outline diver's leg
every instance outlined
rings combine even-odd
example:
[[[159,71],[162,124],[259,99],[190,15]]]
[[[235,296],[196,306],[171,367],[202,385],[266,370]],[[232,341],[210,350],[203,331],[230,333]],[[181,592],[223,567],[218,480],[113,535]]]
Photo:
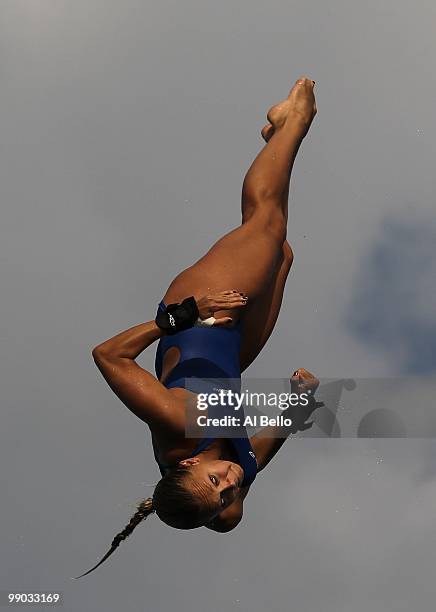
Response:
[[[293,253],[289,243],[285,241],[282,248],[282,252],[277,269],[276,273],[265,292],[257,298],[254,304],[249,303],[244,311],[243,323],[243,331],[240,355],[241,373],[254,361],[266,343],[272,332],[277,321],[281,306],[286,282],[293,260]]]
[[[301,143],[309,128],[315,114],[314,108],[313,82],[306,78],[298,80],[287,99],[271,109],[268,117],[275,127],[275,132],[254,161],[245,178],[242,195],[243,224],[218,241],[199,261],[176,277],[164,297],[165,303],[179,301],[188,295],[199,297],[209,292],[235,288],[248,294],[250,303],[264,293],[275,277],[281,260],[283,243],[286,237],[287,197],[292,167]]]
[[[283,214],[287,221],[288,211],[288,201],[291,173],[299,147],[311,124],[317,112],[316,104],[313,91],[315,82],[305,77],[297,80],[286,99],[272,107],[267,114],[269,124],[262,129],[261,133],[267,144],[257,157],[245,176],[243,187],[243,218],[246,222],[256,211],[256,203],[260,200],[267,201],[272,198],[280,200]],[[296,136],[300,138],[295,147],[294,139]],[[250,207],[250,201],[255,203]]]
[[[284,289],[293,260],[293,253],[289,244],[286,240],[283,244],[281,256],[278,262],[275,273],[265,291],[256,299],[254,304],[250,303],[244,310],[243,325],[244,332],[240,355],[241,363],[241,371],[245,370],[255,359],[266,343],[272,332],[277,321],[283,299]],[[290,93],[288,99],[271,108],[267,116],[269,123],[260,131],[267,144],[276,132],[281,129],[288,114]],[[252,184],[260,180],[262,185],[262,167],[258,168],[252,167],[244,182],[244,188],[248,194],[254,189]],[[281,199],[283,213],[287,220],[288,212],[288,200],[290,181],[286,180],[283,184],[282,198]],[[243,212],[245,217],[249,219],[252,213],[249,204]],[[292,158],[290,160],[289,178],[292,168]],[[314,116],[316,112],[316,104],[314,101],[313,106]],[[314,83],[312,81],[312,91]],[[251,201],[248,196],[247,201]]]

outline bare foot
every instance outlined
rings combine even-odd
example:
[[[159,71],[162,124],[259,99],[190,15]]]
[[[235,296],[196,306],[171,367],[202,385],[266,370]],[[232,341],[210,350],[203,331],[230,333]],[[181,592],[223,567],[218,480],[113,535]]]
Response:
[[[277,129],[283,127],[287,120],[299,122],[302,126],[303,130],[307,132],[317,112],[314,90],[315,81],[303,76],[297,80],[286,99],[271,107],[266,115],[269,123],[262,128],[261,134],[264,139],[267,143]]]

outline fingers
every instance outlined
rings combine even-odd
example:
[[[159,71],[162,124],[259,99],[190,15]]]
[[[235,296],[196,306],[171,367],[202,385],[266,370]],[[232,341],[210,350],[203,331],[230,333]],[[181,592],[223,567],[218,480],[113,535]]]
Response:
[[[219,292],[214,296],[216,297],[237,295],[247,297],[249,296],[244,292],[234,289],[232,290],[227,290],[220,292]]]
[[[267,142],[269,141],[274,132],[274,128],[271,124],[267,124],[262,128],[261,133],[262,138]]]
[[[209,317],[217,311],[240,308],[244,307],[247,303],[248,297],[245,293],[235,290],[224,290],[226,291],[221,291],[214,294],[209,294],[197,299],[196,301],[199,313],[199,317],[202,319]]]
[[[219,293],[215,295],[210,296],[211,306],[217,310],[222,310],[227,309],[238,308],[246,305],[248,300],[248,296],[241,292],[234,290],[229,291],[224,291]]]
[[[317,82],[304,75],[298,79],[296,80],[296,84],[304,84],[305,82],[313,84],[312,85],[313,88]]]

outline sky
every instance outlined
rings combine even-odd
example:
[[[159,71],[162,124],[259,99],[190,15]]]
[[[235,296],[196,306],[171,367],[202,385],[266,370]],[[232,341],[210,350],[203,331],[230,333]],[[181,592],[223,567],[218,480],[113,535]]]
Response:
[[[2,426],[0,447],[2,502],[0,591],[62,591],[65,612],[87,611],[280,612],[431,612],[434,608],[436,444],[418,428],[409,439],[368,438],[369,423],[342,426],[343,437],[291,437],[248,494],[243,522],[230,534],[172,530],[150,516],[102,567],[81,581],[70,580],[96,563],[133,514],[136,502],[150,495],[158,477],[147,429],[111,392],[92,361],[91,348],[122,330],[155,317],[156,307],[174,276],[198,259],[217,239],[240,223],[240,192],[245,173],[263,144],[259,134],[270,106],[285,97],[297,78],[304,75],[316,80],[317,115],[297,157],[292,174],[288,238],[295,254],[280,317],[268,344],[246,373],[247,377],[283,377],[303,366],[322,379],[353,379],[362,391],[362,380],[416,380],[425,375],[425,393],[408,402],[396,391],[403,413],[430,408],[436,368],[436,270],[434,70],[436,6],[428,0],[365,2],[229,2],[106,0],[3,0],[0,5],[0,129],[0,185],[2,220],[0,225]],[[145,369],[153,370],[154,350],[152,346],[137,359]],[[341,407],[352,405],[351,389],[341,395]]]

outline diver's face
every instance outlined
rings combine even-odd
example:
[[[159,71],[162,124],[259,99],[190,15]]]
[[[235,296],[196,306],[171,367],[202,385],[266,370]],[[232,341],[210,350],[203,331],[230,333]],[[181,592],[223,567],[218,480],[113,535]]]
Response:
[[[229,461],[221,460],[208,460],[196,457],[184,460],[179,464],[190,468],[190,471],[195,480],[194,492],[203,498],[205,503],[210,507],[211,514],[216,515],[231,504],[237,497],[240,491],[240,487],[243,481],[244,475],[243,469],[237,464]]]

